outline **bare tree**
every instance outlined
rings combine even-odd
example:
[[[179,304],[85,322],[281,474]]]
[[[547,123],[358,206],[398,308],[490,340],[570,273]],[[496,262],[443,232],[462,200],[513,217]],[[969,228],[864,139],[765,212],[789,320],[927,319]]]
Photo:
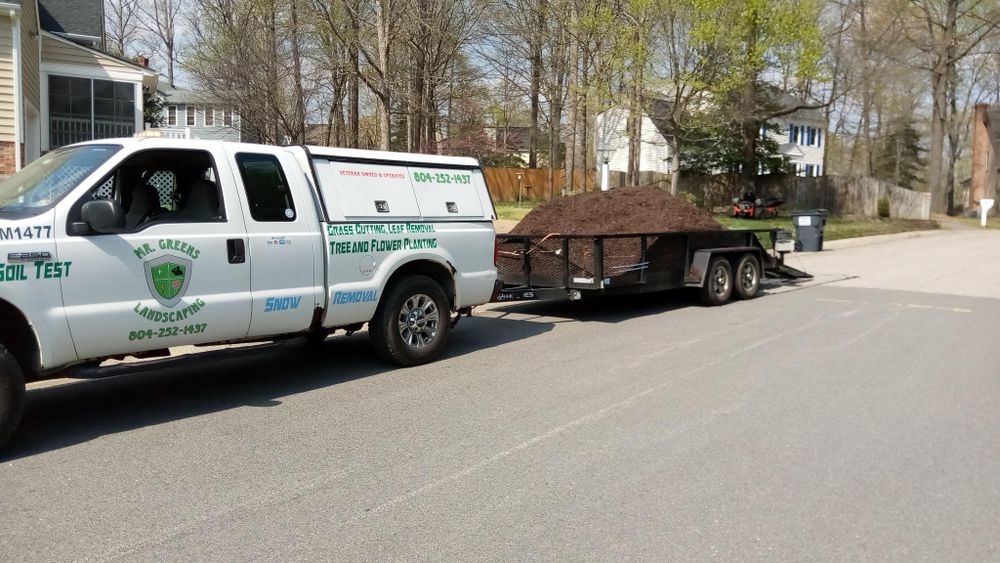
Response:
[[[994,0],[909,0],[913,8],[913,20],[908,32],[909,39],[925,55],[923,68],[930,73],[932,111],[930,129],[927,184],[932,197],[931,204],[932,212],[954,212],[949,205],[950,196],[946,191],[946,184],[943,180],[944,164],[944,144],[948,121],[950,81],[954,78],[954,66],[965,58],[983,41],[994,34],[1000,24],[1000,9]]]
[[[112,53],[125,58],[135,54],[135,46],[139,41],[141,32],[140,25],[140,9],[139,0],[107,0],[105,8],[105,38],[106,48]]]
[[[177,49],[176,39],[178,19],[185,0],[146,0],[139,6],[142,15],[141,26],[153,36],[159,47],[163,49],[166,67],[168,83],[172,88],[175,84],[175,77],[174,73]]]

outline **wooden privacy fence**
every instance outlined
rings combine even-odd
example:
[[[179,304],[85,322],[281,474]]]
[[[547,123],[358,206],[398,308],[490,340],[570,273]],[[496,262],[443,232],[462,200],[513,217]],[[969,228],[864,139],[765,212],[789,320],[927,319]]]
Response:
[[[874,217],[878,215],[878,200],[888,198],[890,217],[913,219],[930,219],[930,194],[906,189],[868,177],[852,177],[833,175],[818,177],[799,177],[783,175],[770,175],[757,177],[755,194],[759,196],[774,195],[785,200],[784,209],[789,211],[817,208],[823,208],[837,215],[852,215]],[[728,205],[732,197],[739,196],[742,190],[737,178],[731,175],[704,176],[693,175],[681,177],[680,191],[692,194],[701,206],[709,208]]]
[[[518,201],[518,193],[525,200],[546,200],[562,194],[566,175],[564,170],[555,170],[554,177],[554,186],[549,181],[549,169],[504,168],[486,167],[484,171],[486,182],[494,202],[503,202]],[[595,172],[591,170],[586,172],[579,170],[574,173],[573,184],[573,193],[577,193],[599,189],[595,182]]]

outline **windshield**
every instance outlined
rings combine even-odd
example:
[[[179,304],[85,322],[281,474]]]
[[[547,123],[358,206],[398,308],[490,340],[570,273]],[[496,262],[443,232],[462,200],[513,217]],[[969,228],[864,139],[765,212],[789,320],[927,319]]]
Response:
[[[44,155],[14,175],[0,183],[0,210],[9,212],[24,211],[40,211],[57,202],[121,148],[119,145],[84,145],[58,149]]]

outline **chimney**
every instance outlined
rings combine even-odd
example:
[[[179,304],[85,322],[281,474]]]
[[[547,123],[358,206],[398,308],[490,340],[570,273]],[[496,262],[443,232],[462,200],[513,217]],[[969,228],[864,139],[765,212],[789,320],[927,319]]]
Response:
[[[150,59],[144,55],[140,54],[135,57],[135,63],[147,69],[149,66]]]
[[[989,136],[989,123],[987,113],[988,104],[977,104],[974,109],[972,128],[972,165],[969,198],[969,207],[978,209],[980,199],[986,197],[986,186],[988,175],[989,152],[991,148],[991,144]]]

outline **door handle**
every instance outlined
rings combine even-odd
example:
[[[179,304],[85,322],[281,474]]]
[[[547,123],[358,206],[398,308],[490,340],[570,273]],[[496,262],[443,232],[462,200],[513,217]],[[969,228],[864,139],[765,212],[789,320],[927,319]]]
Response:
[[[227,239],[228,262],[231,264],[241,264],[246,262],[246,256],[245,243],[243,239]]]

